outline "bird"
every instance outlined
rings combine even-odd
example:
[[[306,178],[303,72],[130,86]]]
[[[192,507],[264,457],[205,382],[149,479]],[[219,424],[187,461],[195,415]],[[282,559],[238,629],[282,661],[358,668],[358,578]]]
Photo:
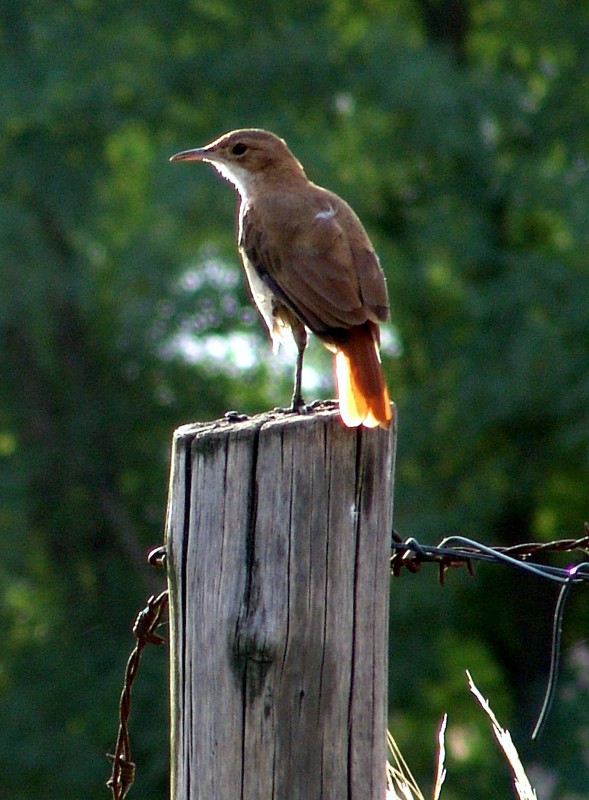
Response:
[[[306,412],[301,388],[303,361],[309,330],[334,354],[335,372],[341,421],[348,427],[389,428],[392,418],[392,409],[380,361],[380,324],[389,318],[389,304],[386,282],[378,257],[358,216],[342,198],[308,180],[302,165],[280,136],[259,128],[244,128],[223,134],[205,146],[180,152],[169,158],[172,162],[193,161],[210,163],[237,191],[240,199],[237,227],[237,242],[252,298],[269,332],[275,352],[288,334],[292,334],[297,350],[293,396],[290,411]]]

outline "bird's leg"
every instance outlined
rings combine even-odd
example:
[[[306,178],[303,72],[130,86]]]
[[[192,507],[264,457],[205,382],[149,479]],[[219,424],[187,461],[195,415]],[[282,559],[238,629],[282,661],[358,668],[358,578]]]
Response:
[[[307,332],[305,326],[297,319],[292,326],[292,333],[298,350],[295,369],[295,373],[294,388],[291,405],[291,411],[299,413],[304,412],[305,408],[305,403],[303,398],[301,389],[303,361],[305,349],[307,344]]]

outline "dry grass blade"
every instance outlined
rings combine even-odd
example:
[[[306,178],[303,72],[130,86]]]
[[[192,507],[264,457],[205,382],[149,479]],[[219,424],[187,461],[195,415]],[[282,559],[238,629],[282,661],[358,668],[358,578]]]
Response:
[[[389,731],[387,731],[387,741],[392,757],[392,763],[388,761],[386,765],[387,779],[387,787],[386,800],[425,800],[395,741]]]
[[[506,757],[513,773],[515,789],[520,800],[537,800],[537,796],[528,779],[514,744],[508,731],[504,730],[500,725],[489,705],[488,701],[484,699],[475,684],[469,672],[466,672],[470,689],[489,718],[492,724],[493,732]]]
[[[440,725],[438,733],[438,753],[436,777],[432,796],[433,800],[439,800],[442,787],[447,773],[444,765],[445,759],[445,734],[447,723],[447,714],[445,714]]]
[[[395,741],[389,731],[387,731],[387,743],[392,755],[394,765],[387,761],[386,767],[387,779],[387,789],[386,800],[425,800],[425,799],[417,784]],[[432,796],[432,800],[439,800],[441,789],[446,776],[446,770],[444,766],[445,754],[445,733],[448,715],[444,715],[438,733],[438,741],[439,745],[436,778]]]

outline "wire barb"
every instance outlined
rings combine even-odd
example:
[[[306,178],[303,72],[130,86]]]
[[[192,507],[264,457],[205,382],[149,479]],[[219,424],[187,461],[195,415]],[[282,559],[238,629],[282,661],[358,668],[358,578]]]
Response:
[[[133,626],[133,633],[137,641],[127,663],[123,687],[119,705],[119,729],[114,754],[107,754],[107,759],[113,763],[111,775],[106,784],[111,791],[114,800],[123,800],[134,782],[136,766],[131,759],[131,754],[128,724],[131,708],[131,690],[137,672],[142,651],[145,645],[150,643],[157,645],[163,644],[165,640],[155,632],[168,602],[168,593],[165,589],[159,595],[150,597],[145,608],[138,613]]]

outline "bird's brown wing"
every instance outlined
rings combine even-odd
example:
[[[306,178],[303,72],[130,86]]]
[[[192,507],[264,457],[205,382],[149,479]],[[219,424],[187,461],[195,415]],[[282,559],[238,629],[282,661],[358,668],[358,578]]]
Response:
[[[381,321],[387,318],[388,304],[385,280],[376,255],[358,218],[345,202],[332,193],[309,185],[306,191],[283,196],[266,197],[266,202],[247,209],[242,221],[240,248],[262,280],[279,300],[290,308],[317,335],[327,335],[334,329],[345,329],[362,324],[368,320]]]

